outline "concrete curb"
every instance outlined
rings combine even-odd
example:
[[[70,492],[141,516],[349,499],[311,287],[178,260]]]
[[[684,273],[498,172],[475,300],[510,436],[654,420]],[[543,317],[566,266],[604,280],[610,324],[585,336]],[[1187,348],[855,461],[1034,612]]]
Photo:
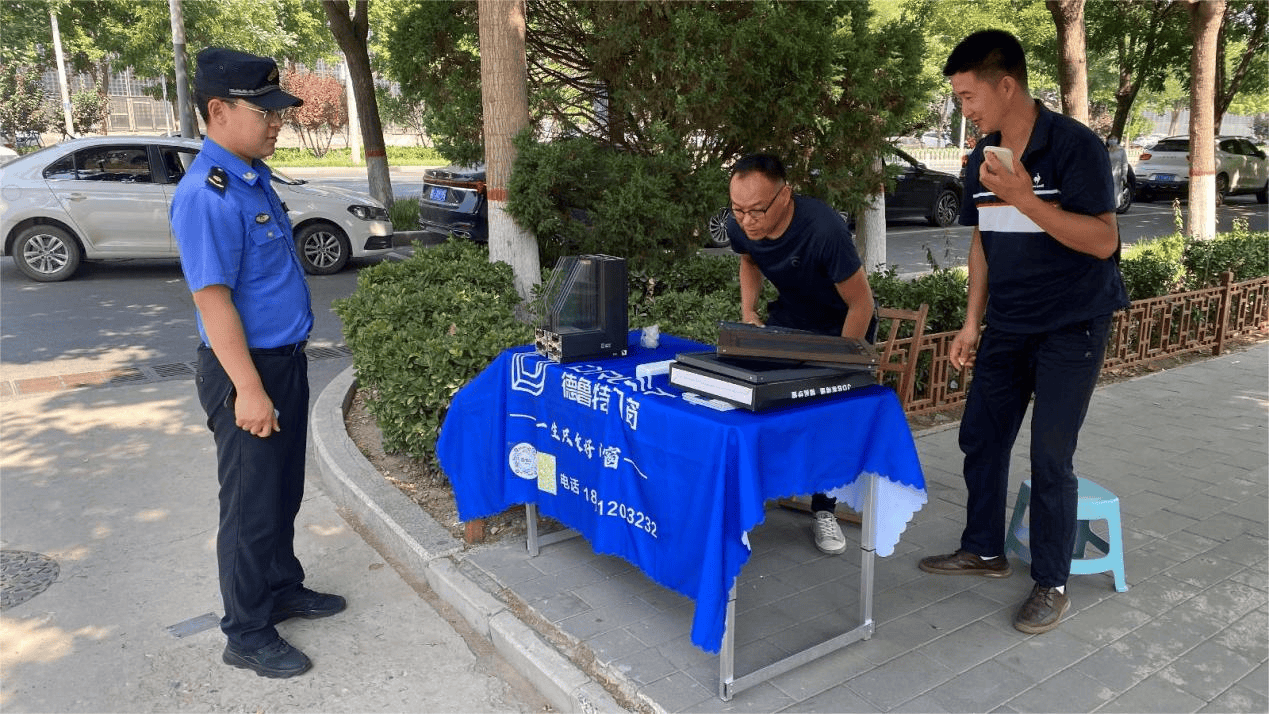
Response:
[[[459,572],[454,557],[462,552],[462,543],[380,475],[348,436],[343,420],[355,392],[355,367],[350,367],[335,377],[317,398],[309,423],[324,488],[344,518],[350,520],[377,551],[413,577],[425,580],[440,598],[456,609],[475,630],[490,640],[497,652],[530,681],[557,711],[584,714],[625,711],[603,688],[477,583]]]

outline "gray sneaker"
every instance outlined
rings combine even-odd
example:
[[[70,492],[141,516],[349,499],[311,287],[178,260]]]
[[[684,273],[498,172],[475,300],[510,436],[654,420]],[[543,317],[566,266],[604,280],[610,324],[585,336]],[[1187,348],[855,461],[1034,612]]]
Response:
[[[815,542],[818,549],[826,554],[835,555],[844,552],[847,546],[842,530],[834,514],[829,511],[818,511],[814,513],[815,521],[813,527]]]

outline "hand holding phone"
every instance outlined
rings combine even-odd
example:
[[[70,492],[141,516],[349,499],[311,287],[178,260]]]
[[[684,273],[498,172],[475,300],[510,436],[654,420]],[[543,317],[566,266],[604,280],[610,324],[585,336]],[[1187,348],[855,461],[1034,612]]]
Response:
[[[989,153],[995,155],[1009,173],[1014,173],[1013,168],[1013,154],[1012,150],[1004,147],[994,146],[986,146],[984,149],[985,154]]]

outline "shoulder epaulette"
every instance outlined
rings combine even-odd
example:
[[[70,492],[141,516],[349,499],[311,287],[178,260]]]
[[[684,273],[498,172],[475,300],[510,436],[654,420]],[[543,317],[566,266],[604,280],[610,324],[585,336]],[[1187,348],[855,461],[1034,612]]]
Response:
[[[226,191],[228,181],[227,172],[221,167],[217,166],[213,166],[208,173],[206,181],[210,186],[222,194]]]

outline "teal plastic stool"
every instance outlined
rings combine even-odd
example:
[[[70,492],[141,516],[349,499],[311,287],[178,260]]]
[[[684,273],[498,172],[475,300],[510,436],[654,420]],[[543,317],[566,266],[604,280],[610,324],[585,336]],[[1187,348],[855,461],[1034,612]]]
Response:
[[[1127,590],[1124,562],[1120,509],[1117,496],[1097,483],[1084,478],[1078,478],[1077,534],[1070,571],[1070,575],[1094,574],[1112,572],[1116,591],[1123,592]],[[1031,485],[1030,480],[1024,480],[1020,486],[1011,521],[1007,530],[1005,555],[1014,554],[1027,563],[1031,563],[1030,548],[1022,541],[1029,541],[1028,527],[1023,521],[1023,515],[1028,510]],[[1089,521],[1102,520],[1107,522],[1109,542],[1092,532]],[[1090,542],[1105,554],[1097,557],[1083,557]]]

